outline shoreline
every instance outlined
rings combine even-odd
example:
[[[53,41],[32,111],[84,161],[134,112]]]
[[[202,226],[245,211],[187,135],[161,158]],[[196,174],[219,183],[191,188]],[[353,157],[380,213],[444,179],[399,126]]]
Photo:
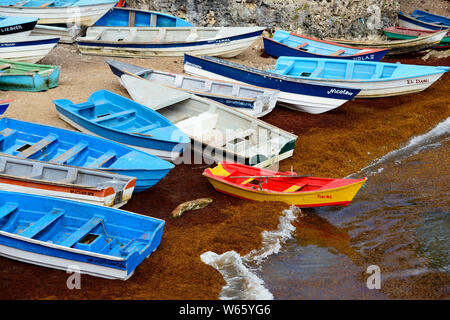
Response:
[[[201,174],[208,165],[182,165],[177,166],[160,182],[149,190],[135,195],[122,209],[166,220],[166,224],[161,244],[156,251],[137,268],[135,274],[126,282],[81,276],[81,290],[68,290],[65,283],[69,275],[63,272],[0,258],[0,299],[153,299],[158,300],[195,299],[217,299],[225,281],[220,273],[200,260],[200,254],[209,251],[219,254],[233,250],[242,256],[261,246],[263,231],[276,229],[283,210],[290,207],[283,203],[263,203],[247,201],[216,192]],[[336,109],[320,115],[314,115],[277,107],[262,120],[298,135],[294,155],[280,163],[280,171],[290,170],[291,164],[297,173],[328,177],[344,177],[365,167],[377,159],[407,143],[412,137],[426,133],[439,123],[450,116],[450,76],[448,72],[443,77],[423,92],[394,97],[373,99],[355,99]],[[2,93],[2,97],[15,99],[4,116],[75,130],[58,118],[52,99],[66,98],[76,103],[84,101],[96,90],[107,89],[127,97],[128,93],[120,85],[104,61],[106,57],[81,55],[75,45],[58,45],[57,49],[39,63],[61,65],[61,74],[59,86],[46,92],[34,93],[8,91]],[[166,58],[136,59],[116,58],[129,63],[176,73],[183,73],[183,58]],[[272,63],[276,60],[261,55],[261,42],[229,61],[255,66]],[[169,217],[171,211],[181,202],[209,196],[214,202],[204,209],[186,212],[179,218]],[[383,59],[384,62],[400,61],[408,64],[450,65],[450,58],[421,60],[420,56]],[[329,230],[329,224],[319,218],[314,219],[314,227],[323,236],[333,237],[333,230]],[[348,235],[334,240],[337,246],[348,246]],[[314,209],[305,209],[301,211],[314,215]]]

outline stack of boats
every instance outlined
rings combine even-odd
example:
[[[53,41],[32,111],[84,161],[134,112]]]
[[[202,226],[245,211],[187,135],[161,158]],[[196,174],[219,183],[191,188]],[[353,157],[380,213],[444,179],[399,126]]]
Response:
[[[0,90],[45,91],[58,86],[60,66],[36,65],[59,42],[76,43],[81,53],[108,56],[131,57],[184,56],[184,74],[176,74],[110,59],[105,60],[114,75],[129,94],[131,100],[108,90],[94,91],[86,101],[75,103],[62,97],[53,101],[60,118],[81,132],[62,129],[3,117],[0,121],[0,255],[61,270],[76,263],[82,273],[114,279],[128,279],[137,267],[161,243],[164,221],[117,209],[129,201],[134,193],[150,189],[168,174],[175,164],[192,161],[191,151],[199,162],[216,163],[214,167],[206,169],[203,174],[218,191],[242,198],[260,201],[281,201],[301,207],[348,205],[367,179],[337,179],[302,176],[292,172],[277,172],[265,169],[293,155],[297,136],[260,119],[281,105],[312,114],[328,112],[355,98],[385,97],[422,91],[439,79],[449,68],[379,62],[386,55],[424,50],[444,42],[448,21],[416,12],[410,17],[435,28],[406,38],[378,43],[335,42],[313,38],[279,30],[270,38],[264,37],[264,51],[277,59],[275,64],[254,68],[225,60],[246,50],[262,35],[264,27],[197,27],[182,19],[162,13],[136,9],[112,7],[118,1],[108,0],[49,1],[39,0],[11,0],[0,3]],[[2,99],[0,103],[0,113],[4,113],[12,99]]]

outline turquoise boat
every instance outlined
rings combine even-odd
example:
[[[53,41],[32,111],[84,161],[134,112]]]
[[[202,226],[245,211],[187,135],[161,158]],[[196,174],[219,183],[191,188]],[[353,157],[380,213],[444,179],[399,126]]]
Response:
[[[104,278],[126,280],[133,275],[135,270],[160,244],[165,222],[159,219],[113,208],[50,197],[5,191],[0,191],[0,255],[12,259],[45,267],[67,271],[69,270]]]
[[[32,92],[45,91],[52,88],[57,87],[59,82],[60,68],[59,66],[44,65],[19,62],[8,59],[0,59],[0,90],[11,91],[27,91]]]

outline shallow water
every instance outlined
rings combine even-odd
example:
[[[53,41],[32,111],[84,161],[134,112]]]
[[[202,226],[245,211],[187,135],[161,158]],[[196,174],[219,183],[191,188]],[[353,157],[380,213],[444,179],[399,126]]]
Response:
[[[228,284],[221,294],[222,299],[248,298],[252,299],[336,299],[447,298],[450,292],[449,254],[450,250],[449,232],[450,222],[450,119],[446,119],[427,134],[414,138],[404,147],[388,154],[352,177],[368,176],[368,181],[349,206],[303,210],[287,224],[281,218],[279,229],[270,233],[271,242],[265,244],[255,257],[250,254],[244,257],[234,256],[234,260],[223,263],[224,255],[216,257],[214,266],[222,273]],[[371,265],[377,265],[381,271],[381,288],[369,290],[366,283],[370,274],[365,271]],[[285,217],[292,216],[293,210],[287,210]],[[242,285],[252,283],[258,285]]]

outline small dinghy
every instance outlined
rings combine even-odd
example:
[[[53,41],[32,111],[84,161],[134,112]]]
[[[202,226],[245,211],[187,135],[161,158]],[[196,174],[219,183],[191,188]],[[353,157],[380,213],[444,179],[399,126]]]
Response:
[[[58,86],[60,71],[60,66],[43,65],[19,62],[12,60],[4,59],[0,59],[0,90],[23,91],[29,91],[33,92],[44,91]]]
[[[380,61],[389,49],[359,48],[343,45],[335,43],[304,36],[282,30],[277,30],[272,38],[263,37],[265,53],[275,57],[286,56],[313,58],[347,59],[366,61]]]
[[[170,73],[141,67],[114,60],[105,59],[105,61],[110,67],[112,71],[118,78],[121,83],[120,77],[124,74],[134,75],[163,85],[169,87],[182,90],[203,97],[208,98],[237,109],[245,113],[255,117],[261,117],[272,111],[276,104],[278,95],[278,91],[265,88],[239,84],[235,82],[229,82]]]
[[[209,99],[202,98],[183,91],[162,86],[153,82],[124,74],[122,78],[125,87],[134,100],[162,114],[192,139],[191,147],[194,152],[201,155],[206,162],[212,160],[217,162],[227,159],[238,162],[261,167],[269,166],[293,155],[293,153],[297,136],[287,132],[232,108],[226,106]],[[187,153],[188,157],[187,161],[191,161],[190,153]]]
[[[235,81],[256,86],[273,89],[279,91],[277,103],[284,106],[297,110],[314,114],[320,114],[336,108],[355,97],[361,90],[345,87],[331,86],[320,84],[314,84],[313,82],[280,75],[262,70],[234,63],[214,57],[209,57],[205,56],[199,57],[185,54],[184,59],[184,69],[186,73],[204,77],[221,80]]]
[[[193,25],[185,20],[171,15],[158,12],[142,10],[131,8],[125,8],[113,7],[93,25],[96,26],[103,26],[126,27],[192,27]]]
[[[293,172],[277,172],[269,170],[261,169],[230,162],[221,162],[215,167],[206,169],[203,174],[217,191],[225,193],[240,198],[259,201],[277,201],[301,207],[340,206],[345,206],[349,204],[368,178],[358,179],[341,179],[323,178],[297,175]]]
[[[66,99],[59,99],[53,101],[56,106],[56,109],[62,119],[74,127],[83,132],[92,134],[128,145],[137,149],[157,156],[164,159],[172,161],[180,156],[184,148],[190,141],[188,137],[168,120],[157,112],[131,100],[106,90],[100,90],[92,94],[86,102],[75,104]]]
[[[38,18],[30,17],[31,18],[23,17],[16,17],[0,16],[0,41],[9,41],[28,36],[32,31],[35,27],[38,21]]]
[[[279,57],[273,70],[268,71],[281,75],[296,78],[303,79],[330,85],[342,86],[359,89],[361,90],[356,98],[372,98],[385,97],[406,94],[422,91],[426,89],[439,79],[444,73],[450,70],[450,67],[413,65],[394,63],[342,60],[287,57]]]
[[[432,30],[428,30],[412,29],[399,27],[395,27],[384,28],[383,31],[386,36],[390,39],[397,40],[401,40],[414,39],[421,36],[437,32],[438,31]],[[436,45],[433,49],[446,49],[450,48],[450,30],[441,41],[441,42]]]
[[[39,61],[49,54],[52,49],[56,47],[60,37],[46,36],[35,36],[31,35],[29,36],[20,38],[9,41],[4,41],[0,40],[0,58],[5,59],[10,59],[21,62],[35,63]]]
[[[93,205],[79,202],[22,193],[0,191],[0,255],[12,259],[45,267],[67,271],[76,266],[76,271],[93,276],[105,278],[126,280],[133,275],[135,270],[160,244],[165,222],[162,220],[118,209]]]
[[[33,0],[2,0],[0,4],[0,14],[6,16],[34,17],[39,18],[38,24],[75,24],[81,26],[91,26],[116,4],[117,0]]]
[[[0,190],[55,197],[64,199],[84,202],[103,206],[120,207],[126,204],[131,197],[135,186],[136,178],[122,175],[104,172],[97,170],[53,164],[34,160],[22,159],[7,155],[0,155]]]
[[[425,50],[435,47],[438,43],[442,41],[447,32],[445,30],[430,34],[426,34],[413,39],[402,40],[388,41],[382,41],[378,42],[374,41],[366,41],[338,39],[330,39],[330,41],[334,41],[341,44],[358,47],[379,48],[389,48],[389,50],[386,54],[386,56],[391,55],[395,55],[415,52],[419,52]]]
[[[406,28],[428,30],[442,30],[450,28],[450,18],[434,14],[421,10],[414,10],[412,14],[410,15],[405,14],[400,11],[398,15],[399,26]]]
[[[4,114],[8,108],[10,104],[13,100],[11,99],[0,99],[0,115]]]
[[[266,28],[260,27],[162,27],[158,28],[144,27],[89,27],[86,32],[86,36],[77,38],[78,47],[81,53],[88,54],[110,56],[147,58],[157,56],[183,56],[184,53],[196,54],[203,54],[228,58],[235,56],[249,48],[260,36]]]
[[[0,154],[8,154],[19,158],[36,160],[54,163],[100,170],[136,177],[137,178],[135,192],[143,191],[151,187],[167,175],[174,165],[157,157],[109,140],[78,132],[3,117],[0,121]]]

